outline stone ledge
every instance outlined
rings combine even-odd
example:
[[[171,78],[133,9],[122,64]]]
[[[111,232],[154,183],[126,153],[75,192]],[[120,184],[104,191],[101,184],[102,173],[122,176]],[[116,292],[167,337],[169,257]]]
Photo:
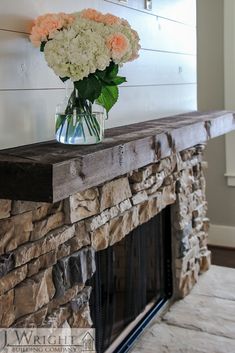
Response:
[[[206,113],[194,112],[153,120],[107,130],[105,139],[103,143],[95,146],[74,146],[64,145],[54,142],[49,142],[5,150],[0,152],[0,198],[34,201],[57,202],[75,193],[80,192],[152,163],[156,162],[175,153],[179,152],[235,129],[235,121],[233,112],[219,111]],[[137,180],[141,180],[141,176],[137,176]]]

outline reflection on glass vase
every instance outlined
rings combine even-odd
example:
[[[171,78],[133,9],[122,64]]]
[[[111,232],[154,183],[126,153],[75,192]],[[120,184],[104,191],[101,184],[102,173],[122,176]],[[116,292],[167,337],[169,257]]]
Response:
[[[86,100],[79,97],[75,88],[70,95],[69,90],[66,86],[66,95],[64,101],[56,106],[56,137],[57,141],[64,144],[85,145],[96,144],[102,142],[104,135],[104,113],[99,105],[93,104]]]

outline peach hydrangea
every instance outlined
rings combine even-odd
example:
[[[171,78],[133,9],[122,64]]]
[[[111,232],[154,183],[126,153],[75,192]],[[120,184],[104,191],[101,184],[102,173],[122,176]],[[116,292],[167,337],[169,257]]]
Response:
[[[87,9],[86,9],[80,12],[80,17],[97,22],[102,22],[103,16],[104,15],[100,12],[94,9],[89,8]]]
[[[49,13],[42,16],[40,16],[35,20],[32,28],[31,31],[30,39],[31,41],[35,47],[40,47],[41,42],[46,41],[49,39],[53,38],[54,34],[60,29],[68,27],[75,19],[74,15],[70,14],[61,13],[55,14]]]
[[[107,46],[110,50],[112,59],[116,62],[120,61],[125,55],[129,49],[130,48],[130,44],[128,39],[124,34],[120,33],[115,33],[108,36],[106,43]]]
[[[97,70],[104,70],[109,66],[112,61],[120,66],[126,62],[131,61],[138,57],[138,53],[140,48],[139,41],[139,37],[136,31],[132,29],[129,23],[125,20],[109,13],[103,14],[97,10],[88,8],[82,11],[71,14],[60,13],[56,14],[47,14],[36,19],[31,32],[30,38],[34,46],[40,47],[42,42],[46,42],[42,49],[44,53],[48,66],[53,69],[56,74],[61,77],[67,77],[75,81],[79,81],[93,73]]]

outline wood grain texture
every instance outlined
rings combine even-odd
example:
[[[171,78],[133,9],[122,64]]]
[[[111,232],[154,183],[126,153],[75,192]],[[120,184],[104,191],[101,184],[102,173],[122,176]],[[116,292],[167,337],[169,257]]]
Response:
[[[186,114],[134,124],[107,130],[105,139],[102,144],[90,146],[72,146],[59,144],[54,141],[5,150],[0,153],[0,198],[18,198],[24,200],[56,202],[74,193],[100,184],[106,181],[164,158],[176,152],[204,142],[211,138],[224,134],[235,129],[235,115],[231,112],[220,111],[206,113],[194,112]]]

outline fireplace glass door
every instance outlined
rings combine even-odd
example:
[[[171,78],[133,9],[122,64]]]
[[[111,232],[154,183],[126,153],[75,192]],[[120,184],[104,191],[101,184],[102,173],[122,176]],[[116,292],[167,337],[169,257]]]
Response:
[[[153,308],[160,302],[170,297],[172,290],[171,259],[170,210],[167,208],[148,222],[140,226],[134,230],[121,241],[103,250],[96,253],[96,263],[97,269],[90,284],[93,288],[90,302],[92,319],[96,330],[96,349],[98,353],[103,353],[134,320],[149,307]]]

